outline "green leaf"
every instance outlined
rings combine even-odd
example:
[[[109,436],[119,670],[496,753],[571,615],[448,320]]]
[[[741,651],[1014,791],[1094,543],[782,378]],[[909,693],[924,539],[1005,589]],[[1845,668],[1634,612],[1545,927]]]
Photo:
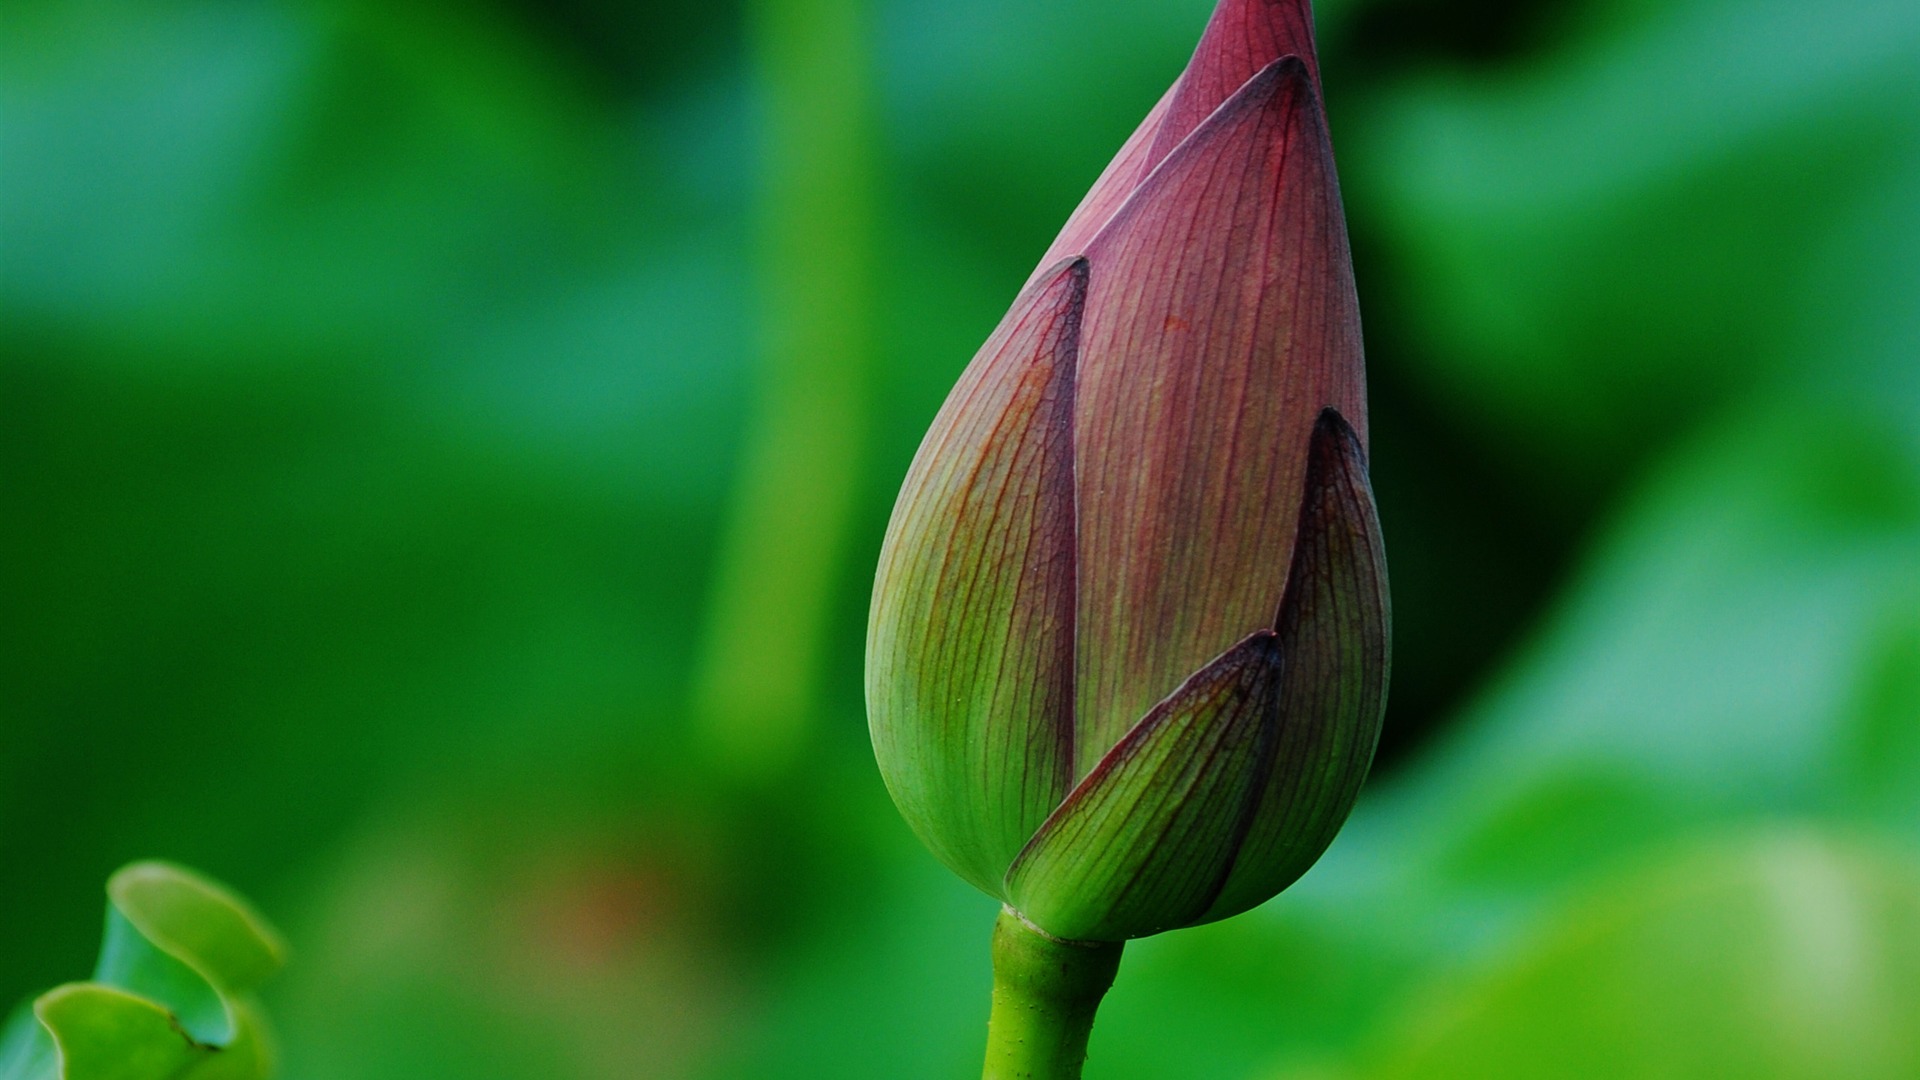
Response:
[[[1375,806],[1373,862],[1389,877],[1439,884],[1463,866],[1536,865],[1536,855],[1555,846],[1570,857],[1555,863],[1575,875],[1625,838],[1640,843],[1743,816],[1826,813],[1909,774],[1895,752],[1910,740],[1915,717],[1901,708],[1910,655],[1896,635],[1920,579],[1920,464],[1896,417],[1798,396],[1737,410],[1706,434],[1688,441],[1632,501],[1562,606],[1458,728]],[[1615,829],[1585,825],[1557,837],[1512,832],[1513,821],[1543,822],[1572,790]],[[1538,899],[1545,880],[1534,880],[1515,894]],[[1487,846],[1495,835],[1519,844]],[[1862,753],[1883,755],[1866,767]],[[1475,874],[1477,889],[1495,883]]]
[[[1007,874],[1008,901],[1032,923],[1058,937],[1076,940],[1116,940],[1149,935],[1191,923],[1210,906],[1230,870],[1260,783],[1272,765],[1282,660],[1273,631],[1259,631],[1206,666],[1150,712],[1099,763],[1042,826]]]
[[[276,933],[244,902],[220,886],[180,867],[147,861],[125,867],[110,879],[108,920],[93,982],[68,984],[44,994],[14,1016],[0,1040],[0,1080],[259,1080],[271,1071],[259,1013],[246,995],[283,963],[285,947]]]
[[[141,862],[122,869],[109,880],[110,916],[123,918],[141,941],[153,946],[141,954],[126,954],[126,960],[160,951],[188,962],[217,989],[230,994],[252,991],[284,964],[285,948],[277,933],[245,901],[218,885],[182,868],[159,862]],[[122,959],[121,954],[103,953],[97,980],[120,983],[108,961]]]
[[[1758,833],[1688,849],[1653,868],[1616,878],[1475,978],[1441,984],[1389,1044],[1373,1077],[1396,1080],[1469,1076],[1537,1080],[1580,1080],[1625,1077],[1741,1077],[1750,1080],[1898,1080],[1920,1075],[1920,867],[1910,857],[1807,829]]]
[[[1801,372],[1826,380],[1866,351],[1829,348],[1832,338],[1875,348],[1908,340],[1886,317],[1911,319],[1914,140],[1920,133],[1920,6],[1895,0],[1846,0],[1818,6],[1784,0],[1703,0],[1656,5],[1613,0],[1592,5],[1592,20],[1548,61],[1470,78],[1435,70],[1398,88],[1383,111],[1341,147],[1361,205],[1397,236],[1424,344],[1408,354],[1452,407],[1493,422],[1557,464],[1613,469],[1681,419],[1778,373]],[[1907,370],[1906,349],[1889,358]]]
[[[176,1016],[149,999],[101,984],[79,983],[60,987],[38,998],[33,1011],[59,1051],[61,1080],[149,1080],[184,1076],[215,1052],[214,1048],[193,1040],[182,1028]]]
[[[1893,612],[1867,652],[1839,754],[1840,772],[1854,803],[1883,820],[1910,830],[1920,828],[1920,579],[1890,606]]]

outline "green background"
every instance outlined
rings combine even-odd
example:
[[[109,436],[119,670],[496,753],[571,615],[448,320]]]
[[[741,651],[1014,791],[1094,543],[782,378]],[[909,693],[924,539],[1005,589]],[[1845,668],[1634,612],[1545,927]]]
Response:
[[[99,883],[122,861],[152,855],[194,864],[250,894],[289,934],[292,965],[266,992],[289,1080],[974,1076],[983,1036],[993,904],[938,867],[891,810],[867,751],[859,677],[867,583],[894,489],[934,408],[1104,161],[1182,65],[1209,10],[1204,0],[349,2],[19,0],[0,14],[0,1003],[85,973],[99,936]],[[1249,916],[1132,945],[1093,1041],[1089,1077],[1920,1077],[1920,333],[1920,6],[1909,0],[1347,0],[1318,7],[1324,69],[1368,332],[1376,486],[1395,585],[1396,667],[1382,760],[1351,826],[1299,886]]]

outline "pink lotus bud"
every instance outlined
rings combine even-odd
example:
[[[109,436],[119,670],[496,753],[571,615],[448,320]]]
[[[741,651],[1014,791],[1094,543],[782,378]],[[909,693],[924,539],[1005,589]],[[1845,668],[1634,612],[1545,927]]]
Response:
[[[1278,893],[1315,862],[1349,812],[1376,744],[1388,675],[1388,603],[1383,558],[1365,463],[1364,369],[1351,261],[1315,71],[1307,0],[1221,0],[1190,65],[1102,175],[936,417],[904,483],[882,552],[870,622],[867,696],[876,754],[892,795],[917,834],[951,867],[1056,937],[1121,940],[1236,914]]]

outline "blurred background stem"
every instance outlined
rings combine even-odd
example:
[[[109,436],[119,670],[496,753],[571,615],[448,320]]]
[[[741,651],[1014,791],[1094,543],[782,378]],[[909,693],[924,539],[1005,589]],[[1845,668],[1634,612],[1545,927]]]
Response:
[[[983,1080],[1079,1080],[1098,1005],[1114,981],[1123,948],[1121,943],[1066,943],[1040,934],[1010,910],[1003,909],[996,923],[992,941],[994,984]]]
[[[864,0],[756,0],[748,5],[748,33],[763,129],[757,216],[761,364],[756,399],[720,545],[692,688],[701,735],[724,771],[749,776],[777,773],[803,743],[821,664],[823,639],[840,573],[869,429],[874,182],[870,124],[869,50]]]

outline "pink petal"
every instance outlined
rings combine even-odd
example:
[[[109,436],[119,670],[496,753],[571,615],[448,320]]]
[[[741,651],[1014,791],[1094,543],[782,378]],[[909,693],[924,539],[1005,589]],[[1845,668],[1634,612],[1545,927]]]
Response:
[[[1078,536],[1077,767],[1083,773],[1156,702],[1233,643],[1274,622],[1290,564],[1310,436],[1321,409],[1331,406],[1353,420],[1364,443],[1364,382],[1357,304],[1332,158],[1316,93],[1303,61],[1289,58],[1265,67],[1180,146],[1088,246],[1091,266],[1077,387],[1075,445]]]
[[[1080,203],[1035,269],[1036,276],[1062,258],[1084,253],[1089,242],[1157,165],[1237,90],[1269,64],[1288,55],[1300,56],[1318,87],[1318,73],[1309,0],[1221,0],[1184,72],[1149,112]]]
[[[1192,58],[1174,88],[1173,97],[1149,155],[1149,170],[1253,77],[1270,64],[1289,55],[1300,56],[1318,91],[1319,78],[1314,46],[1310,0],[1220,0]]]

